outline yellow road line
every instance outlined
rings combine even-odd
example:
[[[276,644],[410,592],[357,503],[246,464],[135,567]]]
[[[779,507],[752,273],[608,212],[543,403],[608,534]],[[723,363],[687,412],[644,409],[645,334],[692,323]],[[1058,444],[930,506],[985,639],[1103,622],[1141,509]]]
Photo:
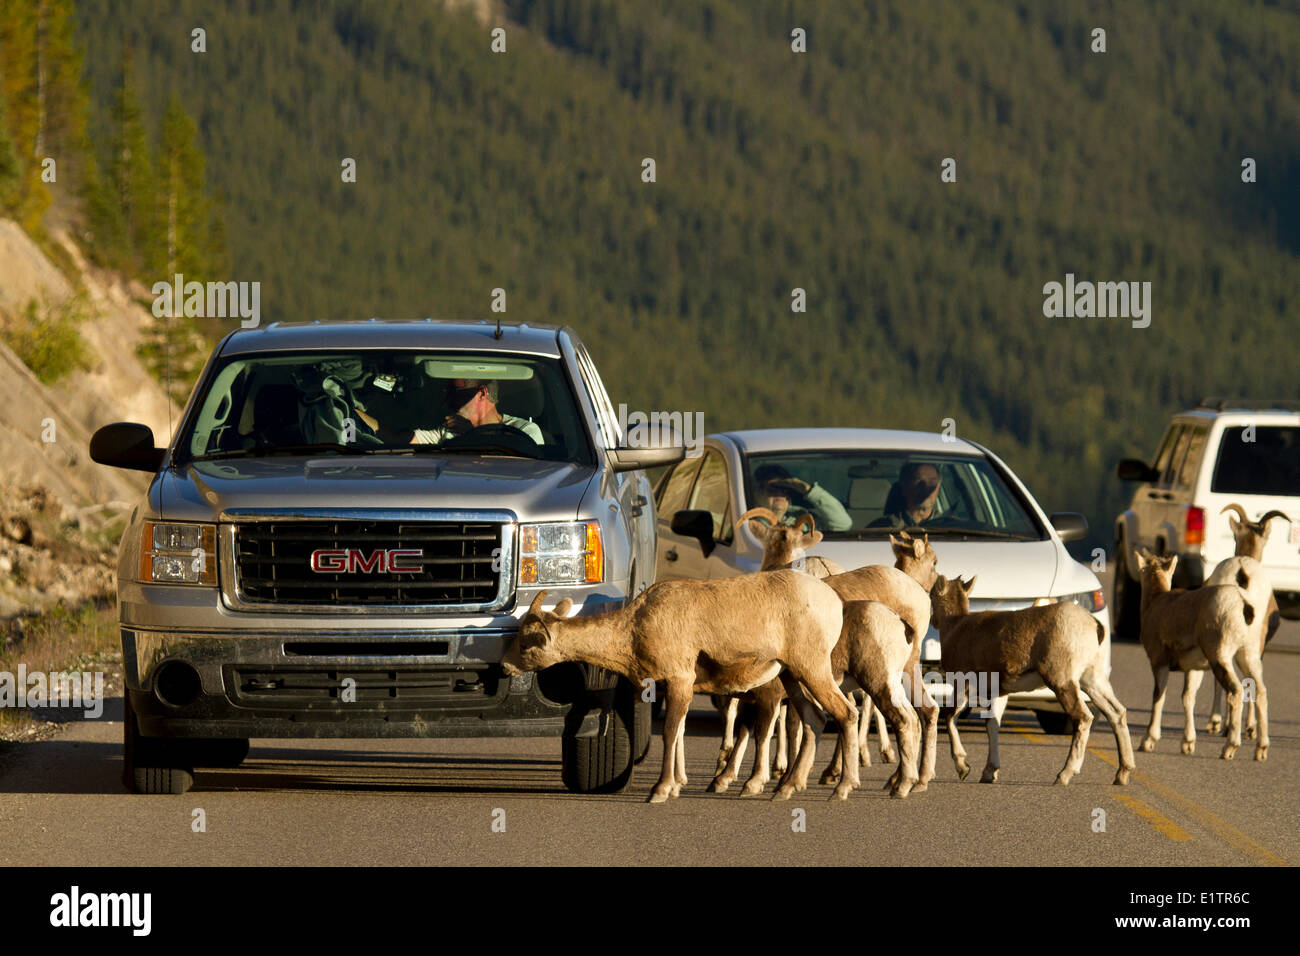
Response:
[[[1113,798],[1126,806],[1145,819],[1157,830],[1177,842],[1189,841],[1193,838],[1185,830],[1144,802],[1128,795],[1114,794]]]
[[[1133,779],[1142,784],[1211,831],[1235,850],[1261,864],[1275,866],[1290,866],[1288,862],[1261,845],[1250,837],[1168,785],[1146,773],[1135,771]],[[1107,753],[1090,746],[1087,752],[1113,767],[1118,767],[1118,761]],[[1048,738],[1012,727],[1005,727],[1035,742],[1046,742]]]
[[[1262,864],[1276,866],[1290,866],[1288,862],[1270,851],[1210,811],[1200,806],[1173,788],[1146,773],[1134,771],[1134,779],[1212,831],[1232,848]],[[1105,753],[1089,746],[1088,752],[1114,767],[1118,766],[1117,760]]]

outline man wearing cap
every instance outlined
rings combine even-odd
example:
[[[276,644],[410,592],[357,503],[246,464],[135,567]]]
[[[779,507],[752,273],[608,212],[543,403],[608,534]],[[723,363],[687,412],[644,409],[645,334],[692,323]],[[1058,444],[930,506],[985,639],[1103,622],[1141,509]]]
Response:
[[[522,432],[539,445],[544,442],[540,428],[530,420],[502,413],[496,408],[497,382],[472,379],[448,379],[445,391],[446,407],[457,410],[443,421],[442,425],[434,428],[416,429],[413,433],[395,432],[383,427],[373,418],[358,408],[358,413],[386,441],[397,444],[440,444],[450,438],[481,426],[499,424],[510,426]]]

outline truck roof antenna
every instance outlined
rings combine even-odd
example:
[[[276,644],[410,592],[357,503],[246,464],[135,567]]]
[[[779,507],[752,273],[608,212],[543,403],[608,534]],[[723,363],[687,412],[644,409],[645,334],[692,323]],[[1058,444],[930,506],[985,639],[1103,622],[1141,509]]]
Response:
[[[496,327],[494,333],[494,340],[499,340],[502,336],[502,331],[500,321],[500,313],[498,313],[496,319]]]

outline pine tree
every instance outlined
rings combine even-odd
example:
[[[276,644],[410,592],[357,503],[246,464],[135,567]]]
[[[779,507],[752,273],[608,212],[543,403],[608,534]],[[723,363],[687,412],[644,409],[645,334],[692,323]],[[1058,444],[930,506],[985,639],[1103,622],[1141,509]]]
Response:
[[[110,114],[112,131],[110,136],[111,156],[108,164],[109,180],[116,193],[129,243],[128,257],[137,264],[135,271],[157,265],[164,257],[159,248],[160,231],[158,227],[156,201],[158,193],[154,171],[149,152],[149,141],[135,89],[133,57],[129,48],[124,52],[121,84],[115,94]]]

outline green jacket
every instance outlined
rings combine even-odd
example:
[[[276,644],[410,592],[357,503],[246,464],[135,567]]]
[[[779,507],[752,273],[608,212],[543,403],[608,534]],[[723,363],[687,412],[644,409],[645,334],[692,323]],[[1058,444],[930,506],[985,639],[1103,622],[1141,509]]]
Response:
[[[853,528],[853,520],[844,507],[835,497],[815,482],[804,497],[808,504],[806,508],[792,503],[780,522],[788,527],[794,525],[804,513],[812,513],[818,530],[827,531],[846,531]]]

